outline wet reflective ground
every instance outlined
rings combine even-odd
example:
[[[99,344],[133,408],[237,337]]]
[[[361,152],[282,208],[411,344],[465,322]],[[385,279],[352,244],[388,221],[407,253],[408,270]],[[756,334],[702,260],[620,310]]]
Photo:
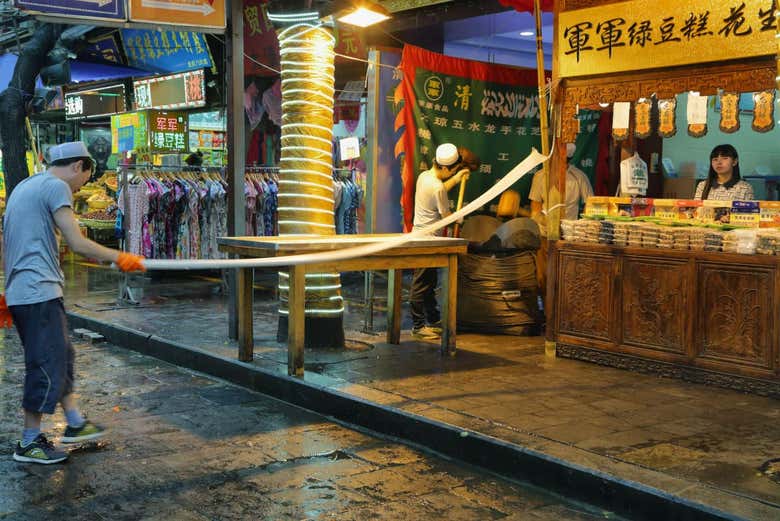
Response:
[[[0,333],[0,520],[235,520],[250,519],[296,520],[313,519],[364,520],[434,519],[461,520],[577,520],[616,519],[607,512],[592,510],[521,484],[508,482],[474,469],[331,423],[317,414],[106,344],[91,345],[77,342],[77,384],[82,407],[92,419],[113,429],[104,441],[75,447],[67,464],[47,466],[16,463],[10,455],[21,428],[20,396],[23,376],[23,358],[16,332]],[[46,419],[44,427],[49,433],[61,433],[65,422],[60,412]]]

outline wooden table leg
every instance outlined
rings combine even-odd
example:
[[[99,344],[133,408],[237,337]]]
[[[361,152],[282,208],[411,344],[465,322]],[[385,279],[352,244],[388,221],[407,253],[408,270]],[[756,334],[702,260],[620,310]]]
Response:
[[[236,302],[236,311],[238,322],[238,336],[239,352],[238,357],[240,361],[249,362],[253,360],[253,268],[243,268],[237,270],[236,293],[237,297]]]
[[[442,286],[444,296],[442,310],[442,326],[441,349],[442,354],[455,355],[456,349],[457,288],[457,279],[458,259],[456,254],[448,254],[448,266],[445,270]]]
[[[288,372],[289,376],[304,377],[305,313],[305,265],[300,265],[290,266],[289,273],[288,308],[289,312],[288,321]]]
[[[403,270],[391,269],[388,273],[388,284],[387,293],[388,297],[387,324],[387,343],[392,344],[400,344],[401,314],[401,295]]]

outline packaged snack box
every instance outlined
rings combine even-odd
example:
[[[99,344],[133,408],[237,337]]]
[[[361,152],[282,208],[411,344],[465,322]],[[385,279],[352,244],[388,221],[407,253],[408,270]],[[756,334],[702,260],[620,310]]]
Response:
[[[760,209],[758,201],[732,201],[731,225],[750,228],[757,228],[760,224]]]
[[[659,219],[664,220],[672,221],[677,219],[677,208],[675,199],[655,199],[653,202],[653,208],[654,216]]]
[[[676,200],[677,216],[677,221],[700,222],[700,211],[703,202],[700,200]]]
[[[608,197],[608,215],[611,216],[632,217],[632,197]]]
[[[699,214],[702,222],[706,224],[729,224],[732,210],[732,201],[714,200],[704,200]]]
[[[650,198],[645,198],[637,197],[632,200],[632,217],[646,217],[653,216],[654,208],[654,199]]]
[[[759,201],[760,215],[760,227],[765,228],[769,228],[780,227],[780,201]]]
[[[605,196],[592,196],[587,199],[584,214],[586,216],[607,216],[609,207],[609,197]]]

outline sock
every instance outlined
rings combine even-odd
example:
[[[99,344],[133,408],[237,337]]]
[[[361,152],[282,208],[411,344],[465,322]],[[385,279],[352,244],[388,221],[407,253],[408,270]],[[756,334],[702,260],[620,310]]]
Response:
[[[22,434],[21,446],[26,446],[33,442],[38,436],[41,433],[40,428],[24,428]]]
[[[75,409],[65,410],[64,411],[68,426],[75,428],[78,428],[84,425],[85,420],[77,409],[73,408]]]

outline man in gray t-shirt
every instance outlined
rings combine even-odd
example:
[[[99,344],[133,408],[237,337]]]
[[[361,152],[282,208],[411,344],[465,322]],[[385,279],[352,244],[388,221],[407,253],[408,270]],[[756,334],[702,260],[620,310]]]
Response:
[[[42,413],[52,414],[59,402],[64,409],[67,425],[62,439],[63,443],[74,443],[97,438],[105,434],[102,428],[86,420],[80,413],[73,396],[74,352],[68,338],[67,324],[63,301],[64,277],[59,265],[59,252],[56,230],[60,232],[72,249],[79,254],[106,262],[115,262],[122,271],[144,271],[142,257],[104,247],[83,237],[72,210],[72,194],[83,186],[94,169],[94,162],[83,142],[70,142],[49,149],[49,168],[46,173],[33,176],[19,183],[9,197],[4,218],[3,246],[6,293],[0,297],[0,327],[15,325],[25,350],[25,378],[22,405],[24,412],[24,427],[21,440],[17,443],[13,457],[16,461],[47,464],[56,463],[67,459],[67,454],[54,446],[40,430]]]

